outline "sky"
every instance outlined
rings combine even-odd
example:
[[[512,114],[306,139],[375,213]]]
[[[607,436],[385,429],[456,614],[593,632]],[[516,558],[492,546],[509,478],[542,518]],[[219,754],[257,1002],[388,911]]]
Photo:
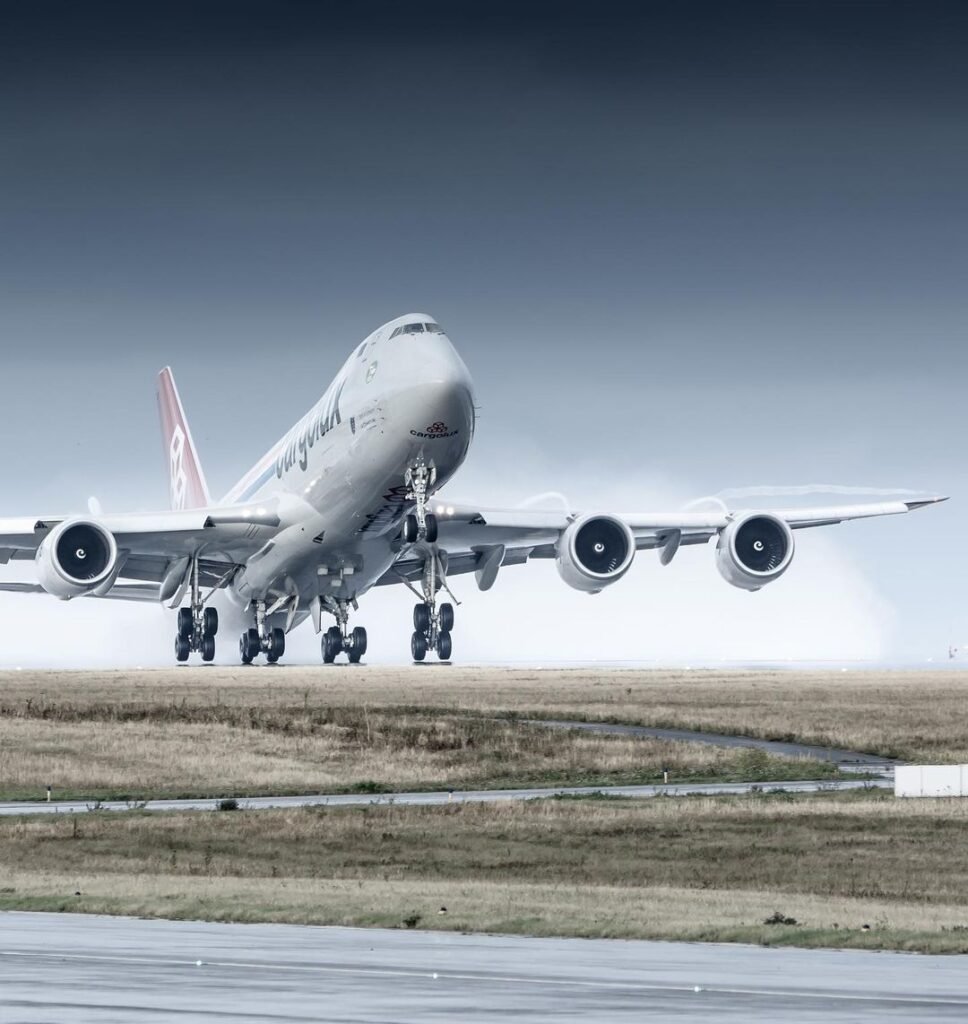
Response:
[[[911,516],[798,535],[797,558],[782,581],[756,595],[731,590],[715,571],[713,549],[687,549],[665,570],[643,552],[625,581],[596,598],[568,592],[549,563],[508,570],[486,596],[462,580],[454,656],[478,660],[946,659],[949,644],[968,643],[967,561],[960,528],[968,491],[963,435],[968,357],[968,131],[968,9],[957,3],[453,3],[319,3],[259,0],[75,4],[41,1],[0,7],[0,357],[5,476],[0,515],[83,511],[92,494],[110,511],[165,508],[167,497],[153,391],[157,369],[172,364],[213,492],[222,493],[320,396],[351,348],[378,325],[407,311],[430,311],[445,327],[474,375],[480,418],[474,447],[450,494],[484,504],[517,503],[539,492],[561,491],[575,508],[672,511],[700,496],[767,486],[776,498],[732,496],[732,502],[786,504],[830,499],[782,493],[799,485],[951,494],[949,504]],[[0,598],[9,625],[2,663],[50,659],[123,663],[168,659],[170,627],[155,609]],[[405,659],[411,598],[398,591],[371,595],[360,607],[374,660]],[[309,629],[291,647],[308,661],[318,656]]]

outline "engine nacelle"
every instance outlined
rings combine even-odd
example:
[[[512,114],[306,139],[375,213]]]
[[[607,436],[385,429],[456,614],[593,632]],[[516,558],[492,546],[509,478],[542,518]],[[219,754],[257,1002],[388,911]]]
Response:
[[[87,594],[109,579],[116,568],[118,556],[117,544],[113,535],[97,523],[76,519],[63,522],[53,529],[39,546],[35,557],[38,581],[47,592],[63,600]]]
[[[560,576],[570,586],[586,593],[596,593],[620,579],[630,567],[636,551],[635,538],[629,526],[620,519],[604,515],[589,515],[580,518],[571,524],[561,533],[557,545],[556,563]]]
[[[790,526],[783,520],[770,514],[750,513],[732,521],[720,534],[717,546],[717,566],[721,574],[731,585],[750,591],[755,591],[780,577],[790,565],[794,552],[794,539]]]

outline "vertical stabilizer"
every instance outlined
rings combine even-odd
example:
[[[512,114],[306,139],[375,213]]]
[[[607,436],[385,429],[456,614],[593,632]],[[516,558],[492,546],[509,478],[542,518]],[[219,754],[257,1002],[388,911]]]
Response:
[[[158,376],[158,398],[165,458],[169,471],[170,507],[175,510],[207,507],[211,504],[208,489],[170,367],[165,367]]]

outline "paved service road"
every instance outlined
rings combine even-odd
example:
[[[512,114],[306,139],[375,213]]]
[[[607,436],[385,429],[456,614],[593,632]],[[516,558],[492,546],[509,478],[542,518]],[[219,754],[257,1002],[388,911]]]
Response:
[[[351,806],[380,804],[437,805],[453,802],[493,802],[505,800],[526,800],[568,796],[608,795],[635,798],[695,795],[738,795],[754,792],[825,792],[863,788],[893,788],[893,782],[883,778],[868,780],[796,781],[779,782],[567,787],[535,789],[367,794],[320,794],[239,798],[239,806],[244,809],[288,808],[302,806]],[[95,811],[124,811],[134,809],[156,811],[213,810],[218,802],[216,798],[197,799],[160,799],[135,804],[118,801],[91,802],[75,801],[30,802],[26,801],[0,803],[0,816],[10,816],[64,813],[77,814]]]
[[[805,757],[837,764],[840,768],[883,769],[904,763],[895,759],[869,753],[794,742],[769,740],[753,737],[688,730],[595,722],[533,719],[521,721],[525,724],[548,728],[577,730],[597,733],[690,742],[729,748],[754,748],[777,756]]]
[[[968,1020],[968,975],[963,958],[846,951],[771,950],[744,946],[476,936],[444,933],[264,925],[223,925],[67,915],[0,913],[0,1019],[6,1024],[154,1024],[158,1022],[407,1022],[576,1021],[783,1022],[787,1024],[950,1021]]]

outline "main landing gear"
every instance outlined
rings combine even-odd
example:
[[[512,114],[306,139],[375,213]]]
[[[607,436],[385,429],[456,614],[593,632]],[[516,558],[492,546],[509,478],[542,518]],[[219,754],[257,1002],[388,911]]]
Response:
[[[454,609],[451,603],[443,603],[438,607],[436,601],[440,588],[446,585],[442,566],[436,552],[430,552],[426,558],[422,581],[423,601],[415,605],[413,615],[414,631],[411,638],[411,654],[415,662],[422,662],[429,651],[435,651],[440,661],[448,661],[452,653],[452,640],[451,631],[454,625]]]
[[[250,664],[260,654],[265,654],[267,662],[274,665],[285,653],[286,641],[286,633],[281,627],[268,628],[266,621],[266,611],[265,602],[258,600],[255,604],[256,616],[256,626],[248,629],[241,634],[239,642],[240,657],[243,664]]]
[[[322,657],[324,664],[332,664],[340,653],[346,652],[350,664],[358,664],[367,650],[367,633],[365,628],[357,626],[350,631],[348,622],[349,612],[349,603],[344,600],[330,600],[330,609],[336,617],[337,624],[327,629],[323,636],[321,644]]]
[[[422,602],[415,605],[413,615],[414,631],[411,638],[411,652],[414,661],[423,662],[429,650],[435,651],[441,661],[448,661],[452,653],[452,639],[451,632],[454,622],[454,613],[453,604],[443,602],[436,611],[433,603]]]
[[[218,631],[218,609],[205,605],[207,599],[201,596],[198,575],[198,563],[195,559],[190,568],[190,578],[191,602],[189,607],[179,608],[177,616],[177,626],[174,649],[177,662],[187,662],[191,652],[200,652],[203,662],[211,662],[215,655],[215,638]]]

